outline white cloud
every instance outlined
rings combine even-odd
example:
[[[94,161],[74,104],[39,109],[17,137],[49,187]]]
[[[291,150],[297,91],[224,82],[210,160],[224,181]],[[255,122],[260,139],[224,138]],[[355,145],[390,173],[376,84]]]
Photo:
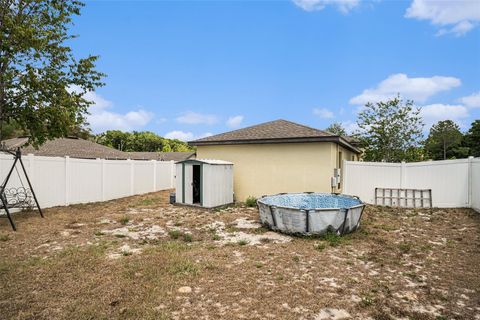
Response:
[[[102,131],[116,129],[125,131],[129,131],[141,128],[148,124],[152,118],[153,114],[144,110],[140,109],[136,111],[131,111],[124,114],[117,113],[103,110],[93,112],[86,118],[91,127],[94,132],[100,132]]]
[[[457,36],[461,36],[465,34],[476,26],[480,20],[480,3],[476,0],[414,0],[405,13],[405,17],[421,20],[428,20],[434,25],[444,27],[436,34],[440,36],[445,34],[452,33]]]
[[[425,128],[427,130],[434,124],[439,121],[448,120],[452,120],[458,123],[462,126],[462,120],[470,116],[467,108],[462,105],[436,104],[432,104],[421,107],[421,114],[423,118],[426,125]]]
[[[129,131],[140,128],[148,124],[153,117],[153,114],[140,108],[134,111],[130,111],[124,114],[110,111],[108,109],[113,107],[113,103],[92,91],[84,93],[83,98],[93,103],[88,110],[90,114],[87,117],[87,121],[90,125],[91,128],[94,133],[102,132],[102,131],[115,129]],[[72,86],[68,89],[72,92],[82,93],[81,87],[76,86]]]
[[[202,114],[194,112],[187,112],[176,118],[177,122],[185,124],[205,124],[209,125],[214,124],[218,121],[217,117],[214,115],[206,114]]]
[[[332,5],[336,7],[340,11],[345,14],[352,10],[354,8],[360,4],[360,0],[293,0],[293,3],[304,10],[309,12],[322,10],[328,5]]]
[[[197,136],[196,136],[191,132],[187,132],[179,130],[175,130],[165,134],[164,137],[170,139],[178,139],[184,141],[190,141],[203,138],[205,137],[212,136],[213,134],[209,132],[201,134]]]
[[[174,130],[165,134],[164,137],[168,139],[178,139],[184,141],[189,141],[193,139],[193,133],[191,132],[186,132],[178,130]]]
[[[321,118],[326,119],[333,118],[334,116],[333,112],[325,108],[314,108],[313,110],[313,114],[318,116]]]
[[[342,126],[345,130],[348,136],[359,130],[359,127],[356,122],[348,120],[341,123]]]
[[[244,116],[240,115],[235,116],[229,117],[227,121],[226,120],[226,125],[231,128],[238,128],[241,124],[244,118]]]
[[[460,98],[459,101],[469,108],[480,108],[480,90],[479,92],[471,94],[471,95]]]
[[[350,104],[363,105],[369,102],[376,102],[392,98],[398,94],[407,99],[411,99],[417,102],[424,102],[430,97],[440,92],[449,90],[452,88],[460,86],[461,83],[460,79],[452,77],[436,76],[428,78],[410,78],[405,74],[400,73],[391,75],[386,79],[382,81],[374,88],[364,90],[361,94],[350,99]]]

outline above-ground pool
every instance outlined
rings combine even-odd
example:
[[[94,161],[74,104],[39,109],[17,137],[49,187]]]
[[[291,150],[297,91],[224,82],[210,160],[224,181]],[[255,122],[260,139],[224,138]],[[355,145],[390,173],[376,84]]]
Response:
[[[261,223],[272,229],[287,233],[311,235],[316,234],[320,234],[330,231],[340,234],[344,234],[355,230],[359,227],[360,221],[365,205],[358,197],[337,194],[321,193],[289,193],[262,197],[257,200],[260,216]]]

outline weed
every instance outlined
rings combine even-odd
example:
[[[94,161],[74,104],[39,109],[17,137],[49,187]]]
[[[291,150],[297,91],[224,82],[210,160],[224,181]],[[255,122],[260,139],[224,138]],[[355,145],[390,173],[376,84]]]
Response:
[[[3,242],[10,240],[9,236],[7,234],[3,235],[4,234],[0,235],[0,241],[4,241]]]
[[[258,227],[260,228],[253,229],[253,232],[256,234],[262,234],[270,230],[264,227]]]
[[[292,259],[294,262],[298,263],[300,260],[301,259],[297,256],[293,256]]]
[[[257,199],[255,198],[256,197],[251,196],[247,197],[247,198],[245,202],[245,205],[248,207],[255,207],[257,204]]]
[[[128,256],[132,255],[132,252],[128,251],[123,251],[122,254],[124,256]]]
[[[184,233],[183,236],[183,240],[186,242],[192,242],[193,240],[192,235],[189,233]]]
[[[94,235],[97,236],[102,236],[106,234],[101,231],[98,231],[98,230],[94,232]]]
[[[374,299],[369,296],[364,296],[360,302],[360,306],[362,307],[366,307],[370,306],[374,304]]]
[[[178,226],[177,227],[182,225],[183,224],[179,221],[176,221],[174,224],[174,226]]]
[[[175,275],[197,275],[199,271],[198,266],[193,263],[187,260],[183,261],[179,261],[173,264],[169,269],[170,273],[174,274]]]
[[[147,206],[150,205],[154,204],[154,200],[152,199],[144,199],[140,201],[140,204],[143,205]]]
[[[123,225],[125,225],[129,222],[129,218],[126,216],[124,216],[118,220],[119,223]]]
[[[334,232],[329,231],[327,232],[321,236],[321,239],[327,242],[330,246],[334,247],[346,242],[345,238],[343,238],[339,235]]]
[[[183,234],[178,230],[173,230],[173,229],[168,231],[169,236],[173,239],[177,239]]]
[[[315,249],[319,251],[323,251],[327,246],[328,245],[324,242],[318,242],[320,243],[316,243],[314,246]]]
[[[120,238],[124,238],[127,236],[123,234],[115,234],[115,237]]]
[[[261,262],[256,262],[255,265],[256,268],[260,268],[264,266],[263,265]]]
[[[217,234],[216,233],[212,236],[212,240],[217,241],[221,239],[221,237]]]
[[[402,254],[406,254],[409,253],[412,247],[412,244],[407,242],[403,242],[399,244],[399,250],[400,250]]]
[[[241,246],[247,245],[249,242],[249,241],[245,239],[242,239],[238,241],[237,244]]]

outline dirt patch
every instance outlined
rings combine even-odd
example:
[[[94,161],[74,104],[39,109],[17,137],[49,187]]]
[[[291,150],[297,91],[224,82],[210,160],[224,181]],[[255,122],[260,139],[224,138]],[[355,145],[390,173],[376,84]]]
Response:
[[[234,206],[217,210],[173,206],[168,204],[168,191],[106,202],[47,209],[44,220],[33,214],[15,214],[19,232],[11,232],[5,219],[0,219],[0,307],[2,319],[87,319],[108,318],[131,319],[429,319],[480,319],[480,281],[478,273],[480,262],[480,215],[468,209],[441,209],[429,210],[395,209],[368,206],[365,212],[360,230],[344,237],[298,238],[272,232],[260,226],[256,209]]]

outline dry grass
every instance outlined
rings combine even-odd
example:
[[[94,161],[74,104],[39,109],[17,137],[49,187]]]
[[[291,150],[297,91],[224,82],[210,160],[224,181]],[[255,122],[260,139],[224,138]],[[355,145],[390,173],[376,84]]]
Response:
[[[287,243],[268,237],[270,232],[262,228],[240,229],[234,220],[239,218],[258,219],[256,208],[234,207],[214,211],[167,205],[168,191],[102,203],[45,209],[46,218],[42,219],[33,213],[15,215],[19,231],[11,232],[5,218],[0,220],[0,319],[240,319],[313,319],[328,307],[349,312],[354,319],[480,319],[480,216],[469,209],[403,210],[374,207],[367,207],[360,231],[342,238],[329,235],[322,238],[293,238]],[[227,243],[225,235],[240,235]],[[260,241],[250,241],[251,237],[259,237]],[[181,287],[192,288],[185,292]],[[218,226],[223,223],[224,231]]]

